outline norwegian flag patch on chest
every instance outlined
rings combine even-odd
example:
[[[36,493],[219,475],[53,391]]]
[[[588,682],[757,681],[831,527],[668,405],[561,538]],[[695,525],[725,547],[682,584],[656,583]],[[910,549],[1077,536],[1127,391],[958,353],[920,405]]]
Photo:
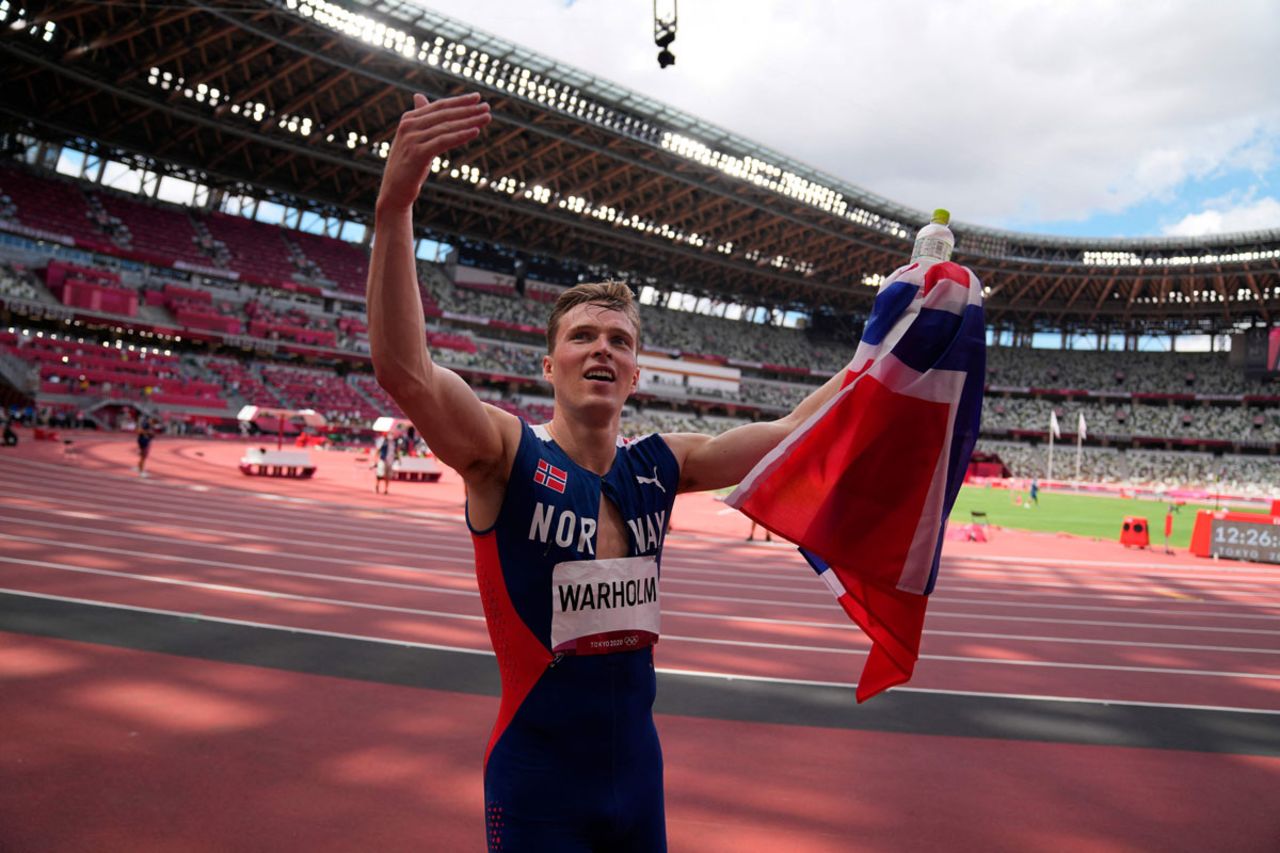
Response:
[[[533,479],[536,484],[545,486],[559,493],[564,493],[567,485],[567,474],[565,470],[549,464],[545,459],[539,459]]]

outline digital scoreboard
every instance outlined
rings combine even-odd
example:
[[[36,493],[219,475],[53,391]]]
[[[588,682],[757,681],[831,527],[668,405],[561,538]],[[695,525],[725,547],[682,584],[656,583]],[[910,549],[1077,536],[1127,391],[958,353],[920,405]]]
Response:
[[[1197,515],[1190,550],[1199,556],[1213,557],[1280,564],[1280,516],[1222,511],[1200,511]]]

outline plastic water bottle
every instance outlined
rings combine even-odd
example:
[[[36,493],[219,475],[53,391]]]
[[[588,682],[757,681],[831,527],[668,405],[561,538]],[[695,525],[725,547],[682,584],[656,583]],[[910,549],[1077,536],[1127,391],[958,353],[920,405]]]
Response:
[[[954,247],[956,238],[948,226],[950,217],[949,211],[942,209],[935,209],[932,220],[918,232],[911,257],[912,263],[922,258],[939,261],[949,261]]]

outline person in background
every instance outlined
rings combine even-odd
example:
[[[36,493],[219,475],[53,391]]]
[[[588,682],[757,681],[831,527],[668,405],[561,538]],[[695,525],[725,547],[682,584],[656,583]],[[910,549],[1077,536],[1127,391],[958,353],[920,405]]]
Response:
[[[140,477],[148,477],[145,468],[154,436],[153,420],[144,414],[139,420],[137,427],[137,439],[138,455],[137,470]]]
[[[374,456],[375,460],[373,467],[376,475],[375,486],[375,493],[389,494],[389,484],[392,473],[392,464],[395,458],[395,440],[388,435],[384,435],[379,437],[375,445]]]

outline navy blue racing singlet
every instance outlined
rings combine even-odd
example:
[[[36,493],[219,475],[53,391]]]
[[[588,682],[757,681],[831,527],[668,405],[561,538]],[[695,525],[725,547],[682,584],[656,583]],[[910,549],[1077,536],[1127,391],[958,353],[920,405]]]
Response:
[[[490,529],[472,532],[479,587],[502,682],[501,704],[485,757],[486,832],[490,851],[655,851],[666,850],[661,751],[652,714],[656,685],[652,649],[659,632],[658,574],[661,550],[679,480],[679,464],[663,439],[656,434],[618,444],[613,466],[603,477],[576,465],[543,428],[522,423],[522,434],[498,517]],[[627,528],[628,557],[601,560],[595,555],[601,499],[612,501]]]

